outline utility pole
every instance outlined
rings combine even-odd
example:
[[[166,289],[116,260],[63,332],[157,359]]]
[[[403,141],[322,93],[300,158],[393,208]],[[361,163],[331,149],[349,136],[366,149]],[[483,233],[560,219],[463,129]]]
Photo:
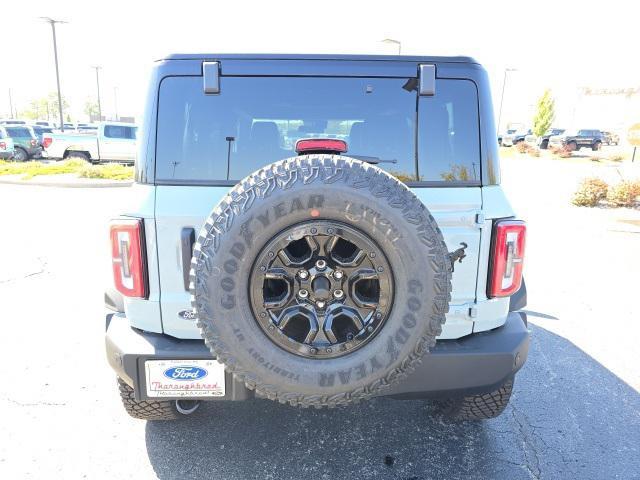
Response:
[[[501,125],[501,119],[503,103],[505,88],[507,77],[507,73],[510,72],[516,71],[516,69],[514,68],[505,68],[502,89],[500,104],[498,121],[497,128],[497,133],[499,134],[501,130],[500,131]]]
[[[66,23],[68,22],[53,19],[49,17],[39,17],[43,20],[47,22],[51,25],[53,38],[54,56],[55,61],[56,79],[57,83],[58,103],[59,112],[60,120],[60,130],[64,132],[64,122],[62,100],[59,75],[58,59],[57,48],[56,31],[55,27],[56,23]]]
[[[9,97],[10,114],[10,118],[14,119],[14,114],[12,98],[11,88],[8,89]]]
[[[92,66],[92,68],[94,68],[96,72],[97,92],[98,109],[99,117],[99,121],[102,121],[101,105],[100,96],[100,91],[99,74],[99,70],[102,68],[99,66]]]

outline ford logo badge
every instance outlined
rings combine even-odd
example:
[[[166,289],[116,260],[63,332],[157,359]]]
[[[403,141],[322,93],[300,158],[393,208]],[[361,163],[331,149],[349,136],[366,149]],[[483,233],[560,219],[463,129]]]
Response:
[[[208,373],[206,369],[201,368],[193,366],[176,366],[168,369],[164,371],[164,376],[170,379],[175,380],[185,381],[198,380],[204,378]]]

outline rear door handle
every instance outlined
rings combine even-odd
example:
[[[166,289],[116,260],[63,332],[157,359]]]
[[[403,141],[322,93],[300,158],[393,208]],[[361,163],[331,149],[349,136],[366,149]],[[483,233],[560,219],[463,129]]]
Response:
[[[195,242],[195,229],[190,227],[186,227],[181,229],[181,236],[180,240],[181,246],[181,256],[183,275],[184,290],[189,292],[189,276],[191,259],[193,254],[193,249]]]

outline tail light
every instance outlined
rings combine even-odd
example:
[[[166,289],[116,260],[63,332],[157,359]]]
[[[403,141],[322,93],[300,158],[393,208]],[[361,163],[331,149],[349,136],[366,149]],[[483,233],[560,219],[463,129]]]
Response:
[[[336,139],[301,139],[296,142],[295,149],[298,154],[318,152],[341,153],[347,152],[347,144],[345,141]]]
[[[30,145],[33,147],[37,146],[37,140],[35,139],[31,139],[30,141]]]
[[[110,234],[112,254],[112,263],[115,287],[119,292],[128,297],[147,298],[148,294],[146,264],[145,265],[144,234],[142,219],[120,219],[112,222],[110,229]]]
[[[495,223],[493,232],[492,249],[492,255],[488,293],[488,297],[508,297],[518,291],[521,285],[525,247],[526,226],[524,222],[515,220],[506,220]]]
[[[48,148],[52,143],[52,140],[54,140],[50,137],[44,137],[43,140],[43,146],[44,148]]]
[[[4,142],[0,142],[0,149],[5,150],[7,149],[6,143]]]

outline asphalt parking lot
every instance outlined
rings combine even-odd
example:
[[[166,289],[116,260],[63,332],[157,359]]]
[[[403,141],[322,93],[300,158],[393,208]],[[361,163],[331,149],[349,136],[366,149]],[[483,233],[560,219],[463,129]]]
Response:
[[[3,225],[0,248],[0,300],[4,327],[0,336],[0,407],[3,413],[0,440],[0,478],[213,478],[236,479],[262,478],[519,479],[537,478],[624,479],[640,478],[640,369],[637,364],[640,333],[637,302],[640,266],[640,211],[580,209],[567,205],[569,192],[589,167],[575,167],[567,162],[545,163],[510,160],[503,166],[505,187],[514,206],[529,223],[526,272],[532,340],[529,360],[517,379],[512,403],[501,417],[481,423],[448,423],[427,402],[378,399],[358,406],[328,410],[297,410],[265,400],[225,404],[207,404],[197,415],[179,423],[143,422],[128,418],[119,402],[114,378],[104,359],[102,290],[109,277],[106,221],[127,203],[129,188],[75,189],[0,185]]]

